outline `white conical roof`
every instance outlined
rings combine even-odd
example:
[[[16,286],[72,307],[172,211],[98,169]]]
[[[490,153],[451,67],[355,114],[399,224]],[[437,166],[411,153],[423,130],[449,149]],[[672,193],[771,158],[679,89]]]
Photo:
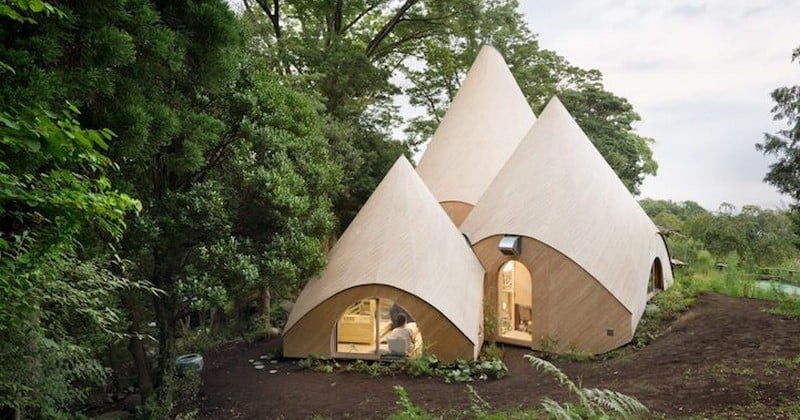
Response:
[[[439,202],[456,201],[474,205],[478,200],[535,121],[535,116],[501,55],[493,47],[485,46],[479,52],[462,85],[437,129],[418,165],[417,171]]]
[[[666,257],[666,250],[655,226],[557,98],[553,98],[539,117],[537,121],[461,226],[474,244],[489,236],[501,234],[519,234],[539,240],[570,258],[601,283],[633,314],[643,310],[647,285],[644,281],[655,256]]]
[[[461,233],[454,225],[405,157],[400,157],[389,171],[330,252],[328,265],[320,276],[309,281],[297,300],[287,322],[285,331],[289,331],[296,322],[317,305],[338,293],[355,286],[371,284],[385,284],[413,294],[436,308],[458,328],[472,343],[477,343],[480,326],[484,270]]]

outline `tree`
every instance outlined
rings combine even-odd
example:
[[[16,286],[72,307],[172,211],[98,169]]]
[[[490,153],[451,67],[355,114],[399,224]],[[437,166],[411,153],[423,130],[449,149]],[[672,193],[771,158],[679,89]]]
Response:
[[[771,164],[764,181],[777,187],[779,191],[792,197],[795,201],[795,208],[800,202],[800,85],[781,87],[774,90],[771,95],[775,105],[772,109],[773,116],[776,121],[784,121],[788,127],[773,134],[765,133],[763,143],[756,144],[756,149],[767,155],[775,156],[778,160]],[[800,46],[793,51],[792,60],[800,62]]]
[[[399,121],[398,112],[392,100],[400,91],[390,80],[396,67],[415,47],[420,40],[437,31],[446,23],[444,15],[429,8],[430,1],[411,0],[396,2],[386,0],[318,2],[310,1],[289,2],[260,0],[255,2],[244,1],[246,12],[243,19],[249,28],[251,50],[261,55],[272,70],[285,76],[293,85],[318,98],[325,105],[325,123],[323,127],[333,159],[343,168],[343,189],[336,195],[334,204],[340,231],[346,227],[400,154],[411,154],[405,145],[391,139],[391,130]],[[451,2],[450,13],[456,13],[458,2]]]
[[[97,358],[96,348],[114,341],[119,335],[120,312],[116,297],[120,290],[138,286],[112,273],[110,255],[114,250],[106,245],[120,238],[125,228],[125,215],[140,208],[139,202],[113,188],[108,176],[118,167],[104,154],[113,138],[112,131],[84,129],[77,120],[78,109],[70,104],[62,105],[62,112],[50,112],[48,104],[33,100],[1,102],[0,111],[0,337],[0,416],[5,417],[14,412],[15,417],[47,418],[68,416],[73,405],[85,399],[87,387],[102,383],[108,374]],[[45,2],[0,2],[0,21],[5,28],[16,26],[25,31],[36,22],[31,16],[37,12],[62,17],[62,12]],[[0,73],[14,74],[18,69],[3,60]]]
[[[633,125],[641,119],[628,101],[603,89],[601,72],[594,70],[584,70],[572,65],[553,51],[541,49],[535,36],[527,26],[519,12],[517,0],[494,0],[485,2],[475,2],[452,17],[452,21],[445,29],[422,42],[412,63],[404,68],[404,72],[413,85],[406,92],[412,104],[423,108],[426,113],[411,120],[408,129],[411,145],[417,145],[429,139],[459,87],[460,82],[483,44],[491,44],[503,55],[522,90],[535,112],[540,112],[553,95],[558,95],[581,127],[632,193],[636,195],[645,175],[655,175],[657,168],[650,147],[652,140],[635,133]]]
[[[5,25],[0,31],[5,61],[19,69],[10,82],[0,87],[0,103],[12,102],[16,97],[34,97],[44,102],[71,98],[82,106],[81,122],[90,127],[110,127],[118,136],[109,148],[109,155],[119,163],[120,171],[108,177],[112,183],[142,201],[141,213],[128,219],[128,228],[118,249],[121,257],[133,263],[125,274],[136,280],[147,280],[164,292],[156,296],[134,292],[121,294],[129,316],[129,348],[133,356],[142,393],[147,397],[159,383],[159,374],[169,370],[182,320],[192,310],[213,311],[234,320],[254,307],[269,316],[271,300],[288,297],[324,264],[324,251],[332,229],[331,195],[339,189],[341,172],[330,157],[322,129],[320,102],[290,86],[258,60],[251,60],[242,42],[241,25],[222,0],[167,2],[128,0],[121,2],[64,2],[59,5],[69,15],[69,23],[44,18],[34,31]],[[151,319],[157,323],[156,375],[151,378],[150,341],[140,339]]]

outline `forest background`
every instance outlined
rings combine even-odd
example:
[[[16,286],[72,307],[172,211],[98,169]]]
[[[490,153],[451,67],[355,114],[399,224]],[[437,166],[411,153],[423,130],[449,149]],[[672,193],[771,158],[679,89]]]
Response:
[[[0,0],[0,338],[0,412],[31,417],[68,417],[81,410],[94,392],[135,386],[156,411],[171,391],[170,372],[175,355],[222,340],[264,334],[287,317],[279,302],[293,300],[308,279],[324,267],[325,254],[399,155],[411,156],[432,135],[482,44],[490,44],[500,51],[536,114],[557,94],[632,194],[637,194],[643,178],[657,174],[649,139],[634,131],[639,117],[629,102],[604,88],[600,70],[577,68],[555,52],[541,48],[513,0],[428,0],[244,1],[235,13],[224,0],[123,0],[115,2]],[[731,259],[748,269],[797,264],[797,216],[793,210],[722,206],[711,212],[692,202],[641,201],[655,222],[669,231],[672,255],[691,265]],[[759,146],[779,159],[766,179],[796,199],[800,198],[796,156],[798,87],[775,90],[775,118],[787,121],[789,129],[767,136]],[[425,112],[404,122],[394,100],[400,94]],[[409,82],[403,90],[392,81],[398,76]],[[403,126],[405,139],[392,137]]]

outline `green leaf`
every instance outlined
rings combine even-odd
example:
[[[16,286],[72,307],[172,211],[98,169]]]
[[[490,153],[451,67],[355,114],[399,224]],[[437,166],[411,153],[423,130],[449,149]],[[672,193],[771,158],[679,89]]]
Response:
[[[30,0],[29,5],[30,10],[36,13],[37,13],[41,12],[44,8],[44,3],[40,0]]]
[[[25,145],[30,151],[35,152],[39,152],[41,148],[41,144],[39,140],[36,138],[29,137],[25,137],[23,141]]]

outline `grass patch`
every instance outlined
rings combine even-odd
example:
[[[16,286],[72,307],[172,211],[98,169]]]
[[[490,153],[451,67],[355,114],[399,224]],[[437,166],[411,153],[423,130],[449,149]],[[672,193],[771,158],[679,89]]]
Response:
[[[783,317],[792,318],[800,318],[800,299],[794,298],[782,299],[775,307],[768,311],[772,314]]]
[[[694,301],[700,290],[691,282],[682,277],[676,277],[672,287],[659,293],[651,299],[650,304],[655,305],[658,309],[644,314],[640,321],[633,338],[632,342],[633,348],[641,348],[649,344],[662,334],[667,325],[676,319],[680,314],[688,309]]]

